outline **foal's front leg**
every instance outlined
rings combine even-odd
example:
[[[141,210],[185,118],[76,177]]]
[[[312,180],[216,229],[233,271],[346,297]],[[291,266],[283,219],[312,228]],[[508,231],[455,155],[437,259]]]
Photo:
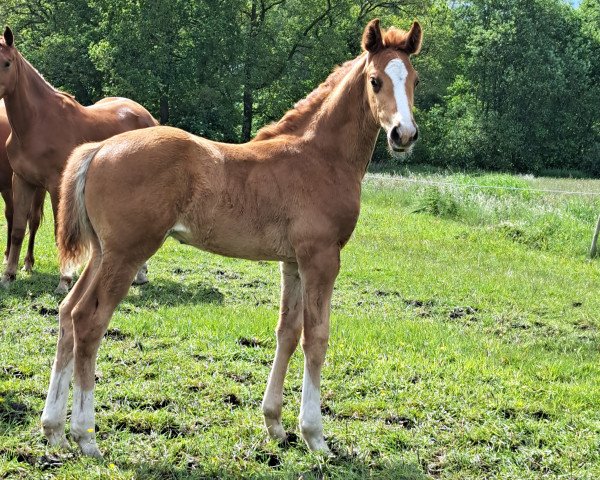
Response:
[[[299,421],[301,433],[309,448],[314,451],[330,452],[324,439],[320,403],[320,387],[321,371],[328,345],[329,333],[329,319],[331,299],[334,283],[339,271],[339,247],[335,246],[315,253],[299,261],[303,293],[303,305],[304,309],[302,345],[305,357],[301,407]]]
[[[297,346],[302,329],[303,308],[301,283],[297,263],[285,263],[280,264],[281,274],[281,300],[279,321],[276,333],[277,337],[277,346],[274,361],[269,378],[262,405],[265,420],[265,424],[270,436],[281,441],[285,441],[287,437],[281,421],[284,381],[290,358]]]

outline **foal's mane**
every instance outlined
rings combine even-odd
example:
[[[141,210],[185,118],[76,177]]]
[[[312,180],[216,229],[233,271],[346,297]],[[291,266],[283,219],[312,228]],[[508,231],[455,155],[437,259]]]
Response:
[[[260,129],[252,141],[268,140],[279,135],[290,133],[296,128],[307,115],[314,114],[321,106],[325,100],[333,90],[352,68],[359,59],[363,58],[363,54],[358,57],[348,61],[337,67],[333,71],[322,83],[305,98],[299,101],[278,121]]]
[[[364,58],[365,52],[354,59],[350,60],[335,68],[323,83],[322,83],[305,98],[299,101],[278,121],[260,129],[252,141],[256,141],[267,140],[277,136],[291,133],[301,122],[306,116],[314,114],[322,105],[325,100],[356,63],[360,60]],[[398,50],[404,50],[409,36],[409,32],[392,27],[381,31],[383,43],[386,48],[390,48]]]

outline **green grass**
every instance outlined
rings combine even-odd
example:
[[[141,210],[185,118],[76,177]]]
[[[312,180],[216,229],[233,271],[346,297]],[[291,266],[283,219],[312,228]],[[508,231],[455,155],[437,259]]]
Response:
[[[97,423],[99,446],[106,454],[103,462],[49,449],[38,429],[55,348],[58,298],[52,292],[57,280],[51,221],[47,220],[40,235],[35,273],[0,294],[0,478],[240,478],[537,479],[541,478],[590,479],[600,478],[600,294],[600,265],[586,259],[586,251],[600,206],[597,199],[464,188],[472,183],[555,188],[600,190],[600,181],[548,180],[502,176],[427,176],[428,180],[458,182],[462,187],[437,187],[409,184],[396,178],[376,175],[365,180],[362,214],[355,233],[342,256],[342,270],[334,292],[331,337],[322,388],[325,434],[338,456],[331,461],[309,453],[301,441],[285,447],[268,440],[262,426],[260,404],[274,350],[279,287],[277,264],[224,259],[168,241],[150,263],[151,284],[133,288],[116,312],[98,358]],[[285,389],[284,425],[297,434],[303,356],[299,350],[292,359]],[[450,211],[431,206],[452,204]]]

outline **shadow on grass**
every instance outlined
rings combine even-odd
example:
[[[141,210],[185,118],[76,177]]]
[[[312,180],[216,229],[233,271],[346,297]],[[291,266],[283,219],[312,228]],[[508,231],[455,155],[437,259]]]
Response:
[[[24,274],[20,271],[17,275],[17,278],[8,288],[0,287],[0,301],[4,298],[23,298],[31,299],[46,294],[53,294],[59,282],[59,277],[58,272],[56,275],[44,272],[37,272],[35,271],[31,274]],[[58,299],[62,299],[62,295],[54,295]]]
[[[161,306],[191,305],[204,303],[217,304],[223,304],[224,295],[217,288],[205,283],[199,282],[192,283],[188,282],[180,283],[164,278],[152,278],[150,273],[150,283],[140,286],[132,287],[124,301],[136,307],[147,308],[157,308]],[[52,306],[48,305],[42,307],[41,315],[45,315],[45,309],[53,308],[57,314],[58,305],[65,295],[54,294],[54,290],[58,284],[59,276],[42,272],[35,272],[30,275],[19,274],[16,281],[7,288],[0,288],[0,308],[4,299],[26,299],[35,304],[35,300],[42,295],[51,294],[56,300],[56,305]],[[37,305],[31,305],[35,310]]]
[[[22,396],[14,393],[0,390],[0,429],[7,431],[17,427],[21,427],[28,422],[32,413],[30,407],[22,402]]]
[[[205,303],[212,304],[222,304],[224,299],[224,294],[210,284],[200,282],[190,283],[191,282],[179,283],[164,278],[150,279],[150,283],[130,289],[129,293],[124,301],[134,306],[148,308],[164,306],[189,305]]]
[[[188,468],[164,464],[143,464],[131,463],[121,466],[135,471],[136,478],[165,478],[186,480],[207,479],[233,479],[242,478],[267,479],[296,478],[306,480],[315,480],[337,478],[345,480],[371,478],[401,480],[425,480],[429,478],[418,464],[389,461],[385,461],[380,464],[374,464],[372,459],[346,456],[318,462],[308,468],[295,468],[290,465],[274,465],[264,462],[272,469],[270,473],[249,472],[241,472],[226,467],[205,469],[201,463],[195,463],[191,456],[188,460]]]

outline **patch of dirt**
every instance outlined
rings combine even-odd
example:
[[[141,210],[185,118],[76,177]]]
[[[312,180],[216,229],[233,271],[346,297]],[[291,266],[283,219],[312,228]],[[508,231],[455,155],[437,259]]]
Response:
[[[255,454],[255,459],[259,462],[267,465],[272,468],[277,468],[281,466],[282,462],[281,458],[277,454],[273,452],[261,451],[257,451]]]
[[[373,292],[375,296],[382,297],[386,297],[390,296],[399,297],[401,296],[400,292],[394,291],[390,291],[380,290],[378,289]]]
[[[181,425],[171,424],[164,425],[157,427],[134,421],[127,419],[121,419],[111,424],[111,426],[116,430],[121,431],[127,431],[134,434],[138,434],[149,435],[154,432],[165,436],[170,439],[183,436],[188,433]]]
[[[228,280],[237,279],[241,278],[239,274],[235,272],[226,271],[221,269],[218,269],[211,272],[216,276],[217,279],[222,280]]]
[[[517,412],[514,408],[506,407],[508,408],[504,408],[500,409],[498,413],[504,418],[507,419],[513,419],[517,416]]]
[[[17,367],[10,365],[5,366],[0,366],[0,377],[4,377],[20,379],[24,379],[33,377],[35,375],[32,373],[27,373],[22,371]]]
[[[123,332],[118,328],[109,328],[106,332],[104,336],[105,338],[109,338],[116,341],[123,341],[130,337],[131,335]]]
[[[449,314],[449,319],[457,319],[462,318],[468,316],[473,316],[477,313],[478,309],[468,306],[462,307],[458,306],[452,309]]]
[[[222,398],[224,402],[229,404],[233,406],[233,407],[237,407],[241,406],[242,402],[241,400],[236,394],[232,393],[224,394]]]
[[[251,288],[262,288],[267,286],[269,284],[263,280],[258,279],[254,279],[253,281],[247,282],[241,284],[242,287]]]
[[[550,420],[552,419],[552,415],[542,410],[534,410],[536,411],[529,412],[528,415],[538,421],[546,420]]]
[[[416,422],[412,419],[404,416],[394,415],[390,415],[383,420],[386,425],[398,425],[408,430],[412,429],[416,427]]]
[[[203,383],[198,383],[200,384],[190,385],[187,388],[188,391],[193,392],[200,392],[206,389],[207,386]]]
[[[258,348],[262,348],[266,346],[266,342],[255,337],[240,337],[237,341],[238,344],[245,347]]]
[[[4,399],[0,404],[0,422],[5,423],[21,425],[26,423],[28,414],[30,409],[26,404],[9,400]]]
[[[54,316],[58,316],[59,312],[57,308],[47,307],[42,305],[36,304],[32,304],[31,307],[34,311],[38,312],[41,315],[45,317]]]
[[[250,372],[240,373],[235,373],[231,372],[233,373],[226,373],[225,376],[233,380],[238,383],[245,384],[251,384],[252,375]]]

